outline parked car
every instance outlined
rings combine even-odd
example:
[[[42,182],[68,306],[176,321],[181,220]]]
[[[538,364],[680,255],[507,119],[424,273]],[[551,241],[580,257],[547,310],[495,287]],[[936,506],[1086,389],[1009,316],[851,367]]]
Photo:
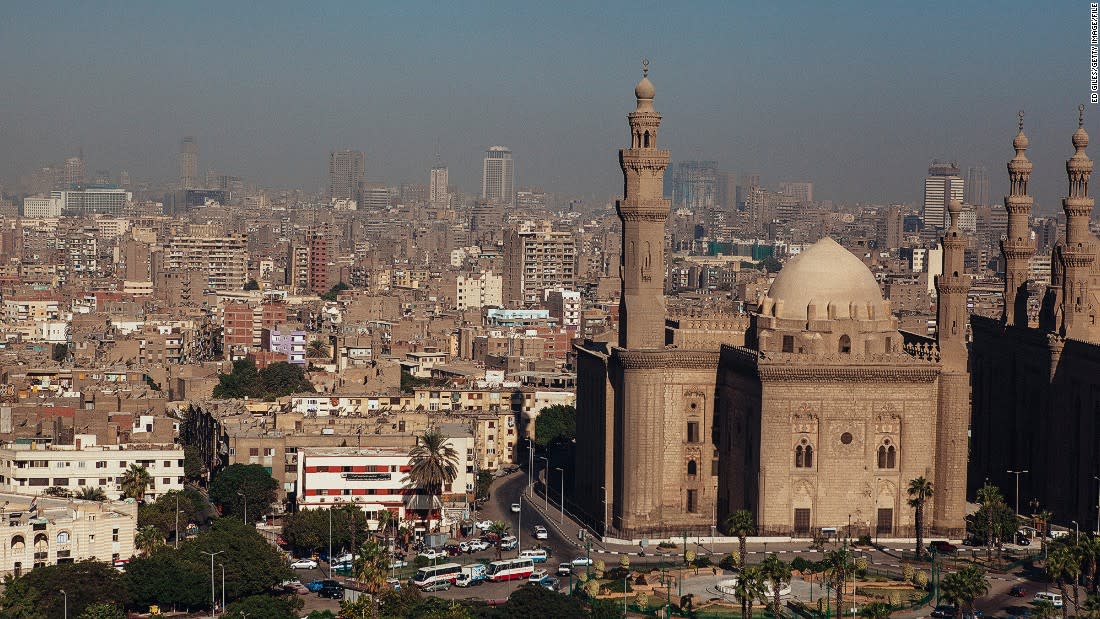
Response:
[[[955,606],[951,605],[937,605],[931,613],[931,616],[940,619],[952,619],[956,616],[957,610]]]
[[[537,583],[539,582],[548,576],[546,570],[542,569],[535,569],[529,576],[528,581],[532,583]]]
[[[548,539],[548,533],[546,528],[540,525],[534,527],[534,535],[536,539],[540,540],[544,540]]]
[[[956,546],[944,540],[938,540],[930,542],[929,546],[938,553],[947,554],[955,553],[957,550]]]
[[[387,585],[388,585],[395,591],[401,591],[402,587],[400,580],[395,578],[391,578],[386,580]]]
[[[324,579],[322,580],[316,580],[309,582],[306,586],[307,590],[311,592],[317,592],[321,590],[324,586],[329,585],[339,585],[339,581],[328,579]]]
[[[500,539],[499,543],[502,550],[511,550],[516,548],[518,544],[518,539],[513,536],[509,535]]]
[[[513,513],[517,513],[521,511],[521,504],[519,503],[512,503],[511,506],[511,510]]]
[[[1031,603],[1048,602],[1055,608],[1063,608],[1063,599],[1061,594],[1044,591],[1041,591],[1036,593]]]
[[[436,549],[427,549],[419,553],[419,555],[428,559],[433,560],[443,558],[447,556],[446,552]]]
[[[1022,546],[1029,546],[1030,544],[1030,540],[1029,538],[1024,536],[1020,536],[1017,540],[1017,545]]]
[[[571,575],[572,571],[572,564],[568,563],[561,563],[557,568],[556,575],[563,576],[567,576]]]
[[[484,520],[475,523],[475,527],[483,531],[485,531],[491,528],[493,524],[493,520]]]
[[[421,590],[424,592],[431,592],[444,591],[448,590],[451,586],[451,582],[447,580],[440,580],[442,581],[437,581],[428,585]]]
[[[464,543],[458,544],[447,544],[442,548],[451,556],[457,556],[461,554],[467,550],[462,547]]]
[[[318,562],[311,559],[306,558],[302,558],[291,562],[290,567],[293,569],[316,569],[318,566]]]
[[[397,569],[405,568],[409,565],[405,560],[398,559],[390,562],[390,567]]]
[[[1025,597],[1027,592],[1026,588],[1021,585],[1013,585],[1009,591],[1009,595],[1015,597]]]
[[[479,539],[468,542],[469,552],[477,552],[489,549],[492,546],[489,542]]]
[[[590,558],[582,556],[575,558],[572,562],[573,567],[581,567],[588,566],[593,564],[593,562]]]
[[[338,584],[327,584],[318,591],[318,596],[324,598],[328,598],[336,600],[342,600],[344,596],[344,587]]]

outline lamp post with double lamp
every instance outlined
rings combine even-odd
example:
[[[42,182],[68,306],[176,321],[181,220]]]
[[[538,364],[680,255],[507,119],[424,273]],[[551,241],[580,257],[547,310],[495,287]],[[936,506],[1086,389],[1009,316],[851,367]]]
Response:
[[[211,585],[211,615],[212,619],[215,617],[216,600],[215,595],[214,566],[214,557],[225,552],[224,550],[215,552],[199,551],[203,554],[210,555],[211,561],[210,579]]]
[[[224,564],[218,564],[221,569],[221,607],[224,613],[225,605],[225,575]]]
[[[1075,528],[1075,546],[1080,544],[1079,543],[1079,525],[1077,521],[1073,520],[1074,521],[1070,521],[1074,524]]]
[[[608,537],[608,512],[607,491],[605,485],[600,487],[603,496],[602,500],[603,506],[603,518],[602,535],[605,539]]]
[[[63,595],[63,618],[66,619],[68,618],[67,607],[67,593],[62,589],[58,591]]]
[[[560,467],[555,467],[554,470],[558,471],[560,475],[561,487],[560,519],[559,523],[562,525],[564,524],[564,470]]]
[[[544,482],[543,486],[544,492],[544,514],[548,509],[549,478],[549,472],[550,470],[548,457],[538,456],[537,459],[544,461]]]
[[[1017,471],[1013,470],[1006,470],[1007,473],[1015,475],[1015,507],[1017,522],[1018,525],[1019,513],[1019,481],[1020,475],[1029,473],[1029,470],[1021,470]],[[1014,542],[1018,542],[1019,527],[1017,527],[1013,534]]]
[[[241,497],[243,501],[243,522],[248,523],[247,514],[247,496],[240,491],[237,491],[237,495]]]

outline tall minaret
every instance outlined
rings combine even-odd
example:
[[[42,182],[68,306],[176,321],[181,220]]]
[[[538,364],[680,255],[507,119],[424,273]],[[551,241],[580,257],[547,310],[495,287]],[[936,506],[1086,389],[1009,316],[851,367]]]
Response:
[[[936,453],[936,465],[933,501],[933,529],[940,533],[950,535],[965,532],[965,496],[967,468],[968,430],[970,415],[970,384],[966,335],[969,318],[966,302],[971,281],[965,272],[964,260],[967,238],[960,231],[958,223],[962,205],[958,200],[951,200],[948,205],[950,224],[942,239],[943,249],[942,273],[934,279],[938,295],[937,310],[937,338],[941,360],[941,373],[939,378]]]
[[[1083,128],[1083,104],[1079,108],[1079,126],[1072,136],[1072,143],[1076,151],[1066,164],[1069,186],[1069,192],[1062,202],[1066,218],[1066,232],[1062,256],[1064,263],[1063,290],[1062,334],[1068,337],[1082,338],[1087,335],[1090,310],[1088,283],[1096,249],[1091,242],[1092,236],[1089,231],[1088,224],[1095,200],[1088,195],[1088,184],[1093,165],[1092,161],[1085,152],[1088,142],[1088,134]]]
[[[637,100],[636,110],[628,115],[631,132],[631,148],[619,150],[619,157],[624,176],[624,198],[615,204],[622,223],[622,251],[620,263],[620,275],[622,286],[619,316],[619,346],[628,349],[655,349],[664,347],[665,298],[663,292],[665,270],[664,263],[665,226],[671,203],[663,197],[663,175],[669,161],[669,151],[657,149],[657,135],[662,116],[653,109],[655,89],[648,77],[648,60],[643,63],[643,78],[634,89]]]
[[[1007,325],[1027,326],[1027,283],[1030,259],[1034,256],[1035,245],[1030,236],[1029,217],[1033,204],[1033,199],[1028,193],[1028,184],[1033,166],[1025,154],[1029,141],[1023,130],[1024,111],[1019,111],[1019,130],[1012,143],[1016,153],[1008,165],[1011,192],[1003,200],[1008,215],[1007,236],[1000,244],[1005,262],[1005,277],[1003,321]]]

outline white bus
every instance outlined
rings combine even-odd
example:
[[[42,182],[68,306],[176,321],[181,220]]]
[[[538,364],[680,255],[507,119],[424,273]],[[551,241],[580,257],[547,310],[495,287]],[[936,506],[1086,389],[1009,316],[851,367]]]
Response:
[[[488,566],[486,573],[489,579],[494,582],[521,579],[527,579],[533,571],[533,561],[529,558],[515,558],[492,562]]]
[[[448,563],[435,566],[419,568],[413,578],[413,584],[422,589],[432,584],[442,581],[448,581],[453,584],[456,578],[461,572],[461,565],[454,563]]]

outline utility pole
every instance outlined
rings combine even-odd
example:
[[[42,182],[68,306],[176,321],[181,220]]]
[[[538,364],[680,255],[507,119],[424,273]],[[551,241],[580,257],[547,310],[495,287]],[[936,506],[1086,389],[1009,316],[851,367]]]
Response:
[[[224,613],[225,605],[225,575],[224,564],[218,564],[221,569],[221,605]]]
[[[216,602],[215,593],[214,566],[214,557],[227,551],[223,551],[214,552],[200,551],[201,553],[210,555],[211,559],[211,569],[210,573],[211,591],[211,618],[214,619],[215,615]]]
[[[1017,523],[1018,524],[1019,516],[1019,479],[1020,475],[1029,473],[1029,470],[1021,470],[1017,471],[1011,470],[1006,470],[1007,473],[1015,475],[1015,508]],[[1017,526],[1015,531],[1013,533],[1014,542],[1018,541],[1018,535],[1019,527]]]
[[[179,495],[177,491],[176,496],[175,526],[174,537],[174,549],[178,550],[179,526]]]

